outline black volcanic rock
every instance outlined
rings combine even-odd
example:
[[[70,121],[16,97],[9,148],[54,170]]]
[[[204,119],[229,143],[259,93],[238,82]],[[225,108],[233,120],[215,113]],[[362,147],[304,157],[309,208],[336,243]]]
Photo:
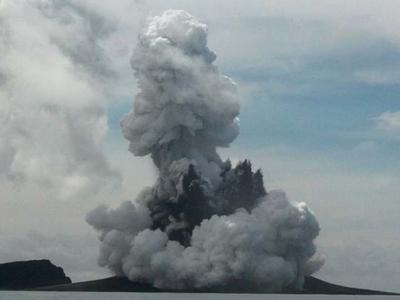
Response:
[[[15,290],[30,289],[43,286],[66,284],[70,284],[71,282],[70,278],[66,276],[62,268],[54,265],[48,260],[31,260],[29,261],[22,261],[0,264],[0,290]]]
[[[187,293],[237,293],[256,294],[269,293],[265,290],[259,289],[256,290],[239,284],[235,285],[217,287],[208,289],[196,290],[173,290],[159,289],[147,284],[129,281],[127,278],[121,277],[112,277],[104,279],[52,286],[38,288],[37,290],[46,291],[69,291],[102,292],[137,292],[144,293],[148,292],[153,293],[164,292]],[[295,292],[291,291],[283,292],[286,294],[310,294],[361,295],[397,295],[397,294],[371,290],[353,288],[341,286],[329,283],[313,277],[305,277],[304,290]]]

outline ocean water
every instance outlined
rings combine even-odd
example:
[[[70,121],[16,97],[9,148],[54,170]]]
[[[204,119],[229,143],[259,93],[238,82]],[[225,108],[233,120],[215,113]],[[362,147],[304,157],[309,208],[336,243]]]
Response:
[[[0,300],[84,300],[129,300],[181,300],[185,299],[194,300],[244,300],[242,299],[251,300],[289,300],[300,299],[304,300],[308,299],[315,300],[335,300],[333,299],[352,300],[364,299],[373,300],[383,299],[388,300],[400,299],[400,296],[356,296],[346,295],[342,296],[330,295],[289,295],[267,294],[252,295],[244,294],[187,294],[165,293],[111,293],[81,292],[18,292],[0,291]]]

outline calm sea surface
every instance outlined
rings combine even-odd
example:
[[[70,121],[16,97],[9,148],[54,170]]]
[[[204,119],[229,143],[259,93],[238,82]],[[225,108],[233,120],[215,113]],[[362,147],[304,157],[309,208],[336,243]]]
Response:
[[[375,300],[382,299],[389,300],[400,299],[400,296],[344,296],[310,295],[281,295],[273,294],[267,295],[263,294],[257,295],[220,294],[189,294],[159,293],[155,294],[149,293],[93,293],[71,292],[8,292],[0,291],[0,300],[84,300],[123,300],[127,299],[134,300],[181,300],[185,299],[196,300],[239,300],[246,299],[253,300],[264,299],[278,300],[305,299],[319,300],[348,299],[355,300],[362,299]]]

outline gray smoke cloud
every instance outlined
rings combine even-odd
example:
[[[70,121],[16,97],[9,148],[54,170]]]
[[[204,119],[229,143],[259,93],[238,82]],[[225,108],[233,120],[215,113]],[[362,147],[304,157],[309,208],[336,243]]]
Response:
[[[235,139],[239,132],[238,120],[239,106],[235,83],[228,77],[221,74],[213,63],[217,56],[207,46],[207,27],[186,12],[177,10],[168,10],[161,15],[150,19],[141,34],[131,64],[138,82],[139,91],[136,96],[133,111],[124,118],[121,123],[123,134],[130,143],[129,149],[134,155],[141,156],[150,155],[159,172],[158,180],[153,187],[145,189],[134,202],[125,202],[118,208],[112,209],[102,206],[87,214],[87,220],[100,234],[100,253],[99,264],[131,280],[150,283],[157,287],[182,289],[210,287],[240,282],[256,288],[262,287],[271,291],[281,291],[287,289],[301,289],[304,277],[318,270],[322,262],[313,258],[316,251],[313,241],[319,233],[319,226],[313,214],[304,203],[290,202],[282,191],[265,191],[261,171],[252,172],[251,162],[245,160],[232,167],[229,160],[223,161],[217,153],[217,147],[227,147]]]
[[[121,180],[120,174],[109,163],[102,149],[102,144],[106,136],[108,128],[105,106],[107,95],[104,82],[112,81],[116,75],[102,46],[113,28],[113,23],[101,14],[87,5],[75,0],[52,0],[48,1],[36,0],[1,0],[0,6],[0,187],[10,182],[22,186],[36,185],[54,191],[55,198],[69,199],[84,195],[91,195],[104,188],[112,189],[120,184]]]

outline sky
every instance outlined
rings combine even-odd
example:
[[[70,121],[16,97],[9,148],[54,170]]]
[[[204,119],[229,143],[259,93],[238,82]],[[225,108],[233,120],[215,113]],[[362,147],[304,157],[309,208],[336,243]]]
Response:
[[[217,53],[216,66],[238,83],[241,101],[240,134],[230,148],[220,149],[221,155],[236,161],[250,158],[255,168],[262,168],[267,189],[283,189],[291,200],[306,202],[314,212],[321,226],[321,233],[317,239],[318,251],[327,260],[316,276],[340,284],[359,287],[399,291],[400,269],[399,211],[400,179],[400,58],[400,10],[398,1],[346,1],[342,0],[298,1],[169,1],[122,0],[108,1],[82,0],[0,0],[0,262],[47,257],[60,266],[76,281],[109,276],[108,272],[96,266],[98,247],[97,235],[85,221],[86,213],[102,203],[116,207],[123,200],[134,200],[139,190],[154,183],[156,173],[148,157],[135,157],[127,151],[128,144],[120,132],[119,120],[131,110],[137,88],[129,63],[140,29],[148,17],[159,14],[169,8],[184,9],[208,25],[209,47]]]

